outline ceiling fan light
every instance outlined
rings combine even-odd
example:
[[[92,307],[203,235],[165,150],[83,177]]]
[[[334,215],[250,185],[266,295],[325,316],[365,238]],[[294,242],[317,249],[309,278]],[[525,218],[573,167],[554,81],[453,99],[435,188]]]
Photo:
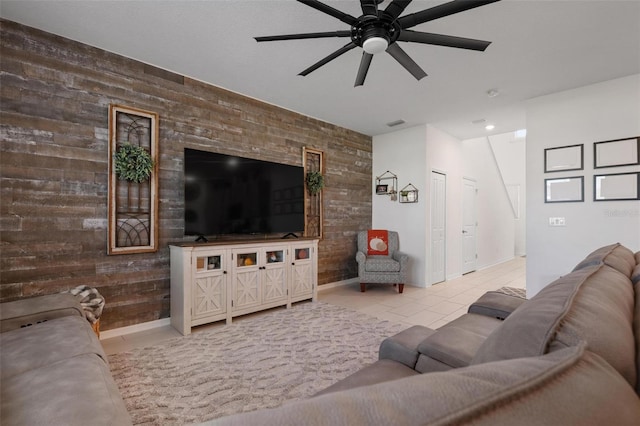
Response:
[[[389,44],[387,39],[380,37],[370,37],[364,41],[362,46],[365,52],[374,55],[382,52],[386,50]]]

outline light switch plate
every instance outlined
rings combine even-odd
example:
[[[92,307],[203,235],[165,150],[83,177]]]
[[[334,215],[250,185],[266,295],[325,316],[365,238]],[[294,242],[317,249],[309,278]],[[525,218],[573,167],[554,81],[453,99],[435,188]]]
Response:
[[[565,217],[549,217],[549,226],[562,227],[566,226],[566,222]]]

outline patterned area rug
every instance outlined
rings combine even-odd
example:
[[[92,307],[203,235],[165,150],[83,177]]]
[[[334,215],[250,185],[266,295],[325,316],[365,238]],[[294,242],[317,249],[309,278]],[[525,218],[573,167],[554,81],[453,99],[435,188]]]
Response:
[[[496,290],[496,292],[503,293],[511,296],[518,297],[524,299],[526,299],[526,289],[521,288],[509,287],[501,287],[500,289]]]
[[[237,319],[230,325],[220,324],[184,337],[173,338],[161,344],[109,356],[110,367],[134,423],[138,425],[180,425],[197,423],[231,414],[278,406],[285,402],[307,398],[377,359],[378,350],[381,340],[409,327],[381,320],[344,308],[319,302],[312,302],[295,304],[291,309],[279,309]]]

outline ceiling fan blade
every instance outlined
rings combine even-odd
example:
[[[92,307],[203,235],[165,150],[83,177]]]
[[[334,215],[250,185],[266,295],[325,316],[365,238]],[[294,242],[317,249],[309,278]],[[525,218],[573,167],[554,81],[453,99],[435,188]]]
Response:
[[[347,23],[348,25],[353,26],[357,22],[356,18],[341,11],[327,5],[316,0],[299,0],[297,1],[315,9],[338,19],[343,22]]]
[[[413,31],[411,30],[403,30],[397,40],[400,41],[420,43],[424,44],[435,45],[479,51],[484,51],[492,42],[480,40],[454,36],[430,33]]]
[[[418,80],[422,79],[422,78],[428,76],[417,63],[411,59],[408,55],[397,43],[393,43],[388,47],[386,51],[404,67],[408,71]]]
[[[389,4],[385,10],[386,13],[394,20],[398,18],[409,4],[410,4],[412,0],[395,0]]]
[[[377,17],[378,15],[378,1],[376,0],[360,0],[361,6],[362,11],[364,15]]]
[[[373,57],[373,55],[363,51],[363,54],[358,71],[354,87],[361,86],[363,85],[369,68]]]
[[[351,42],[319,61],[308,68],[299,73],[298,75],[305,76],[309,74],[324,65],[356,47],[356,43]]]
[[[266,36],[254,37],[257,42],[274,41],[290,40],[307,39],[322,38],[337,37],[351,37],[351,30],[345,30],[343,31],[321,32],[314,33],[310,33],[290,34],[286,35]]]
[[[402,29],[408,28],[433,20],[451,15],[496,2],[501,0],[457,0],[446,3],[418,12],[401,17],[397,21]]]

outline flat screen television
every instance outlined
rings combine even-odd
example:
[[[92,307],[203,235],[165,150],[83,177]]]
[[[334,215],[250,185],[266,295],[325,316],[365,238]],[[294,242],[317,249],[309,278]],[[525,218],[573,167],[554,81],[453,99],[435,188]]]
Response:
[[[185,235],[195,235],[199,237],[220,236],[235,234],[283,234],[304,232],[304,167],[288,165],[186,148],[184,152],[185,192],[184,208]]]

